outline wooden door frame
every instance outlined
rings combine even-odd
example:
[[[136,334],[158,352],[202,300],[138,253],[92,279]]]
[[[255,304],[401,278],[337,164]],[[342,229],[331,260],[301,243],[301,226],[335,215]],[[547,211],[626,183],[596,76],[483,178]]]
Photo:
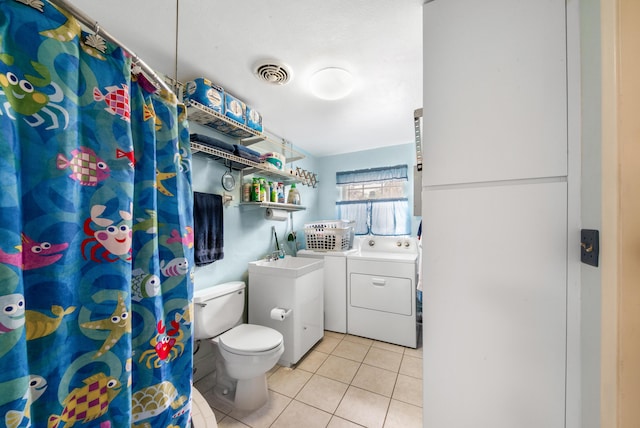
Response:
[[[640,304],[640,184],[640,60],[637,53],[640,49],[640,3],[635,0],[601,0],[602,84],[602,221],[601,248],[602,286],[601,355],[601,427],[624,428],[637,427],[640,420],[640,408],[637,404],[640,397],[640,313],[637,309]]]

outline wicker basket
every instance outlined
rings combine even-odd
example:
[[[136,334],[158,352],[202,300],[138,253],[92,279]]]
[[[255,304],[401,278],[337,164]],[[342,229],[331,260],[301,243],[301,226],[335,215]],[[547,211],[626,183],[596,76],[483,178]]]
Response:
[[[353,226],[351,222],[340,220],[332,220],[330,221],[321,221],[314,223],[305,224],[305,235],[307,248],[316,251],[343,251],[351,248],[353,241]]]

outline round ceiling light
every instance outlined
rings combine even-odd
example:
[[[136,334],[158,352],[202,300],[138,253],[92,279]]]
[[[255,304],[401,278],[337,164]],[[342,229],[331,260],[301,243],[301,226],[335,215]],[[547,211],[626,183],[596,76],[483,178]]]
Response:
[[[326,100],[335,100],[343,98],[349,94],[353,88],[353,76],[346,70],[334,67],[328,67],[320,70],[313,74],[310,80],[310,89],[313,94],[319,98]]]

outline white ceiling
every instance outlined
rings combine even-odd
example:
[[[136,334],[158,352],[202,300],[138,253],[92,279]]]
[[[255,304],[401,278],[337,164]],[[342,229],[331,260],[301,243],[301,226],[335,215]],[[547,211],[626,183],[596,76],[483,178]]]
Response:
[[[133,51],[159,73],[185,81],[198,77],[207,77],[259,111],[268,130],[315,156],[325,156],[413,142],[413,112],[422,106],[422,0],[185,0],[149,0],[97,2],[93,0],[70,0],[80,9]],[[316,70],[331,66],[345,68],[355,76],[356,86],[348,97],[335,101],[318,100],[308,90],[307,81]],[[254,63],[264,59],[274,59],[289,65],[293,75],[291,82],[282,86],[271,85],[258,80],[253,74]]]

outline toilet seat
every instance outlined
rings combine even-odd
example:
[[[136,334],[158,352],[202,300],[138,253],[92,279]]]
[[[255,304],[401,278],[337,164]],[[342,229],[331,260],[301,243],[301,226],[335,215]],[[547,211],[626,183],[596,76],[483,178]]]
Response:
[[[264,326],[249,324],[241,324],[220,335],[218,339],[219,346],[228,352],[241,355],[258,355],[277,348],[282,345],[283,337],[281,333],[274,329]]]

